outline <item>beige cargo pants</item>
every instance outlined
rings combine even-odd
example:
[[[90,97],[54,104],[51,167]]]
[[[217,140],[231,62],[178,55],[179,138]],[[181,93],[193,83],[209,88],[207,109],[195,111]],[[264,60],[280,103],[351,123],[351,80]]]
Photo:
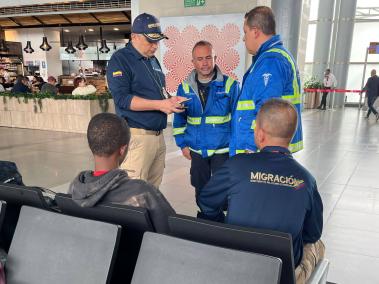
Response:
[[[130,178],[135,179],[142,179],[158,188],[160,185],[162,180],[165,164],[166,147],[163,134],[162,132],[158,133],[156,131],[152,131],[141,129],[131,128],[131,138],[127,155],[125,160],[119,168],[126,170]]]

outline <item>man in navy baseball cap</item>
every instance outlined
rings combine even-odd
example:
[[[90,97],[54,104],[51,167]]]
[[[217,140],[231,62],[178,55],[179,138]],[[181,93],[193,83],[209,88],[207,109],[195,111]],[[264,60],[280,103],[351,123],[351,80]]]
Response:
[[[162,33],[158,19],[151,15],[145,13],[136,17],[133,23],[131,31],[131,39],[127,46],[118,50],[112,55],[107,68],[107,79],[109,88],[114,99],[117,114],[125,119],[130,127],[131,139],[128,155],[120,167],[128,172],[128,177],[144,180],[158,188],[162,180],[165,163],[166,148],[163,133],[163,129],[167,128],[167,114],[184,111],[181,104],[186,98],[177,96],[170,96],[166,90],[165,76],[158,60],[155,55],[159,45],[159,41],[167,37]]]
[[[159,20],[154,16],[150,14],[144,13],[139,15],[135,18],[135,19],[132,26],[132,33],[139,34],[143,34],[149,42],[157,42],[163,39],[168,39],[168,37],[162,33]]]

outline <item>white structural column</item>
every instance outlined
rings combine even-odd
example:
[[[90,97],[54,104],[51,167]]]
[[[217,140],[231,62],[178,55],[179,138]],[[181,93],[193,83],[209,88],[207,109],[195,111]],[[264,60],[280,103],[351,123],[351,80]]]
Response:
[[[319,0],[318,15],[316,31],[315,50],[314,58],[313,75],[317,77],[320,80],[322,80],[325,69],[329,67],[329,58],[332,33],[333,19],[333,15],[335,0],[324,0],[320,1]],[[331,71],[334,72],[334,70]]]
[[[297,56],[297,63],[299,70],[301,82],[304,83],[304,72],[305,66],[306,52],[308,33],[308,24],[310,13],[310,0],[303,0],[302,10],[300,20],[300,25],[299,38]]]
[[[352,43],[354,26],[354,20],[356,8],[357,0],[338,0],[338,7],[336,4],[336,9],[338,9],[338,17],[335,21],[336,30],[331,47],[330,58],[330,65],[333,72],[336,77],[338,83],[338,87],[343,89],[346,88],[347,77]],[[335,95],[334,105],[332,106],[338,107],[342,107],[344,104],[344,95],[340,93]]]
[[[292,54],[296,60],[297,59],[299,36],[301,15],[302,9],[302,0],[271,0],[271,6],[275,15],[276,23],[276,32],[281,35],[284,45]]]

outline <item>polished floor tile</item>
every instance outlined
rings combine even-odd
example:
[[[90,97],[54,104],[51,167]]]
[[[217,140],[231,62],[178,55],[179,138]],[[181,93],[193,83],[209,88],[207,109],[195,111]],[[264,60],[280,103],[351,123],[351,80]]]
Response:
[[[366,114],[354,108],[346,108],[342,110],[319,111],[313,110],[304,112],[302,116],[305,148],[293,156],[315,176],[324,206],[324,226],[323,239],[326,245],[326,254],[331,263],[328,280],[335,283],[360,283],[364,284],[379,283],[377,272],[379,268],[379,246],[377,245],[379,237],[379,124],[372,119],[368,121],[362,118]],[[92,169],[92,157],[87,145],[86,135],[79,134],[10,128],[0,127],[0,160],[10,160],[16,162],[27,185],[36,185],[51,188],[58,192],[66,192],[70,182],[82,169]],[[165,172],[160,189],[178,213],[196,217],[197,207],[194,198],[194,190],[190,184],[189,172],[190,162],[183,157],[172,136],[172,130],[170,126],[165,132],[167,151]]]
[[[331,261],[328,276],[328,281],[335,283],[342,284],[378,284],[379,258],[377,257],[373,257],[367,256],[360,254],[354,254],[343,251],[327,250],[326,253],[326,257]]]

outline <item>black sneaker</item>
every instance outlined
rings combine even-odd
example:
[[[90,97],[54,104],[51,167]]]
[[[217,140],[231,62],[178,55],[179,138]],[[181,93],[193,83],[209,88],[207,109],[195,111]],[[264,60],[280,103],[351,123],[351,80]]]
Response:
[[[376,122],[378,122],[379,118],[379,114],[377,112],[376,117]]]

